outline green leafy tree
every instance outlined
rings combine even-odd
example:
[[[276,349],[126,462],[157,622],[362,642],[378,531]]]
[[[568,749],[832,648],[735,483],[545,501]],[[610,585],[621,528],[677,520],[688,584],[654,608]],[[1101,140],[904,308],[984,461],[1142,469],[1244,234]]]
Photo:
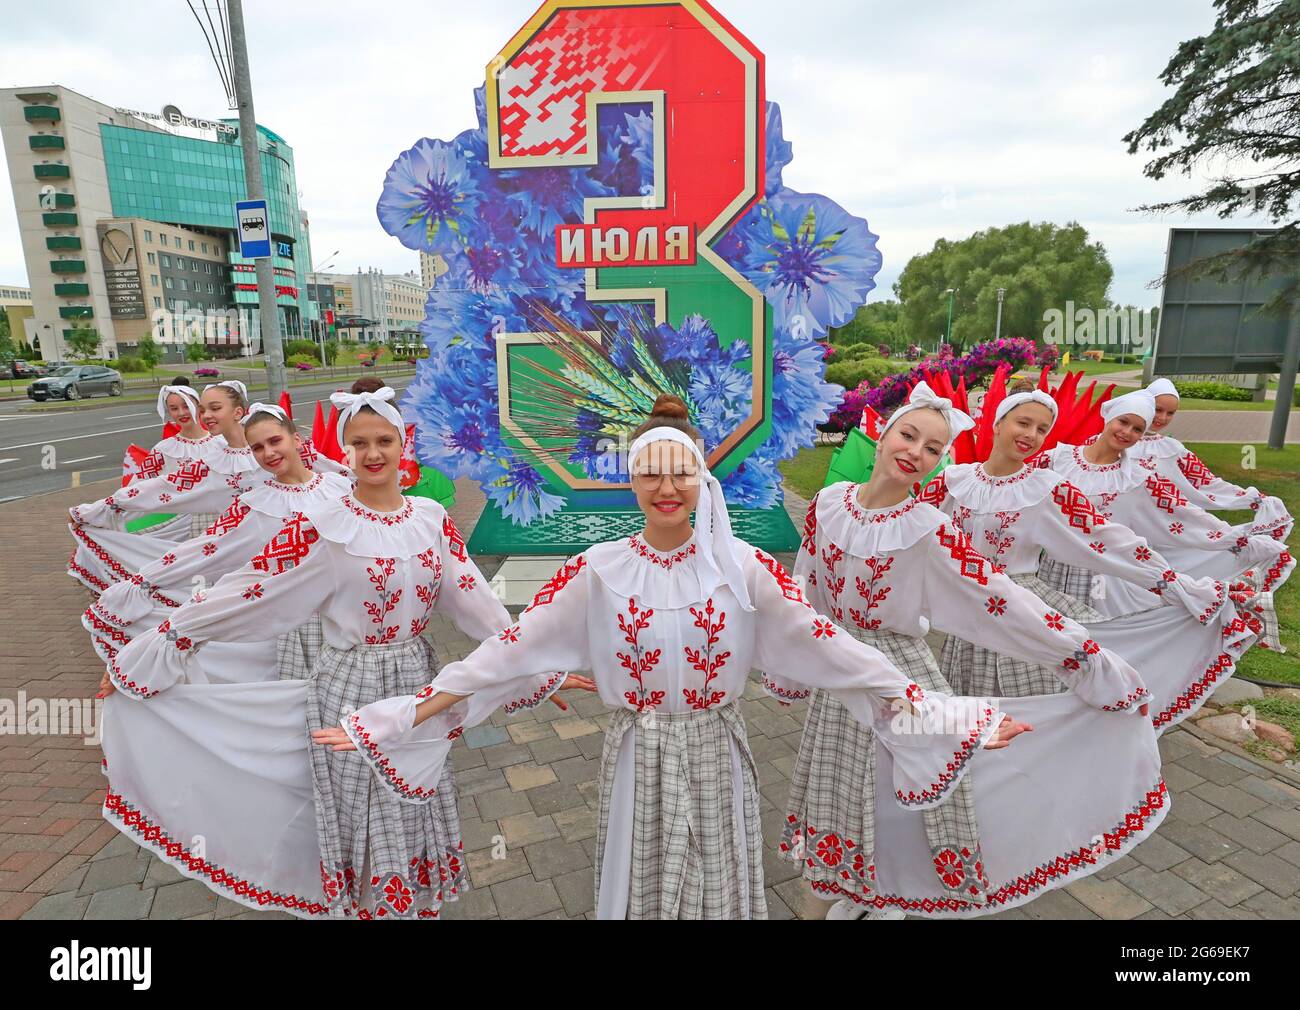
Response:
[[[16,356],[15,348],[12,340],[10,323],[7,314],[0,309],[0,360],[10,360]]]
[[[900,323],[902,306],[893,300],[867,303],[859,308],[852,319],[843,326],[831,329],[829,340],[835,347],[846,347],[859,344],[869,344],[874,347],[884,343],[895,349],[901,340]]]
[[[138,345],[136,355],[144,366],[150,370],[154,369],[163,357],[163,351],[153,338],[152,334],[146,333]]]
[[[1156,153],[1142,170],[1151,179],[1162,179],[1173,172],[1190,177],[1197,166],[1209,166],[1215,174],[1204,191],[1166,202],[1143,205],[1139,210],[1188,214],[1214,210],[1223,219],[1242,211],[1265,215],[1278,230],[1258,237],[1241,248],[1197,259],[1178,272],[1185,277],[1213,276],[1224,281],[1247,274],[1277,274],[1285,279],[1265,308],[1277,312],[1300,302],[1300,275],[1294,265],[1300,258],[1300,223],[1295,218],[1300,190],[1300,4],[1295,0],[1213,0],[1218,15],[1211,33],[1182,42],[1160,75],[1160,81],[1176,90],[1141,126],[1124,137],[1130,155],[1142,151]],[[1225,164],[1243,166],[1240,174],[1216,167]]]
[[[995,337],[998,287],[1005,289],[1001,335],[1038,339],[1044,330],[1044,314],[1050,309],[1066,310],[1069,301],[1077,308],[1102,309],[1114,273],[1102,243],[1089,241],[1087,230],[1075,222],[1064,225],[1024,222],[978,232],[963,240],[938,239],[932,250],[910,259],[893,288],[902,303],[901,320],[904,338],[927,347],[946,336],[949,303],[948,288],[957,289],[953,301],[952,344],[958,349]]]
[[[84,362],[95,356],[100,348],[100,336],[95,328],[79,325],[71,330],[65,337],[65,343],[70,354]]]

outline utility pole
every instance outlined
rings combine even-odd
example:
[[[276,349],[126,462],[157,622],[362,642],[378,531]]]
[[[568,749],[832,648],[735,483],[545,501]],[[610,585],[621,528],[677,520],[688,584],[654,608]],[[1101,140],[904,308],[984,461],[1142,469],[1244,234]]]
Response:
[[[241,0],[228,0],[231,57],[233,66],[233,81],[239,115],[240,133],[248,199],[259,200],[266,198],[262,173]],[[277,297],[272,257],[262,257],[255,260],[262,342],[265,355],[268,386],[268,402],[276,403],[287,388],[287,375],[278,318]]]
[[[995,340],[1000,339],[1000,330],[1004,297],[1007,289],[1001,287],[996,289],[997,299],[997,313],[995,331]]]
[[[1285,447],[1287,431],[1297,377],[1297,370],[1300,365],[1300,305],[1292,306],[1288,335],[1280,371],[1268,445],[1270,449],[1280,450]]]
[[[955,295],[959,289],[950,288],[945,292],[949,299],[945,343],[951,345],[951,338],[953,310]]]

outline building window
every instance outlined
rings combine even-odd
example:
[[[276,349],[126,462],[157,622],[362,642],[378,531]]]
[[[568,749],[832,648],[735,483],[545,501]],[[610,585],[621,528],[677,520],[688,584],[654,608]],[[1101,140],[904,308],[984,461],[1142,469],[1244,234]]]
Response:
[[[160,257],[162,266],[165,268],[171,268],[171,261],[170,257],[166,254],[161,254]]]
[[[181,239],[179,236],[175,236],[174,239],[175,248],[181,248]]]
[[[145,242],[152,242],[153,238],[152,231],[147,228],[144,232]]]
[[[160,297],[154,296],[153,299],[154,308],[158,309],[162,307],[162,301]]]
[[[163,279],[165,283],[165,288],[169,290],[173,288],[173,280],[170,276]]]
[[[184,278],[179,278],[179,282],[180,290],[184,291],[188,291],[188,281]]]
[[[159,279],[157,274],[150,274],[151,282],[151,286],[155,287],[159,286]]]
[[[188,261],[183,257],[177,257],[177,263],[178,269],[183,270],[188,269]]]
[[[161,244],[165,246],[168,241],[167,234],[159,232],[159,240]]]
[[[205,265],[205,272],[211,275],[212,271],[212,263],[208,261]]]
[[[156,257],[154,252],[150,251],[147,254],[147,261],[149,265],[156,265]]]
[[[196,248],[196,244],[194,240],[188,240],[188,248],[190,252],[194,252]]]

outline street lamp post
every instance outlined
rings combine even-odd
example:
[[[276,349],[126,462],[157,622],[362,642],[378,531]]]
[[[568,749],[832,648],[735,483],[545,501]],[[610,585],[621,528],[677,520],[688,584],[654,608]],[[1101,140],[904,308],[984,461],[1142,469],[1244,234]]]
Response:
[[[995,340],[1000,339],[1000,330],[1004,298],[1006,289],[1001,287],[996,290],[997,298],[997,311],[995,333]]]
[[[328,269],[341,250],[337,250],[326,257],[326,263],[322,266],[313,267],[310,276],[310,283],[317,288],[317,301],[319,307],[319,283],[317,275],[319,271]],[[322,368],[329,368],[326,356],[324,319],[316,320],[320,345]]]
[[[945,292],[949,299],[947,319],[947,326],[945,339],[945,343],[951,345],[951,334],[955,294],[960,290],[956,288],[950,288]]]

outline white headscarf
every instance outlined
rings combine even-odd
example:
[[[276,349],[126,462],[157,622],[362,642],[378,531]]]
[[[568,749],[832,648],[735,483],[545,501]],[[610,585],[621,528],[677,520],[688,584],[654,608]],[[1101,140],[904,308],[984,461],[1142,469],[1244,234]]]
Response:
[[[166,403],[168,396],[174,393],[190,399],[195,407],[199,407],[199,392],[192,387],[185,385],[167,385],[160,388],[158,398],[157,407],[160,418],[164,421],[170,421]]]
[[[926,408],[938,410],[944,417],[949,427],[949,437],[945,446],[945,452],[961,433],[975,427],[975,422],[969,415],[954,406],[950,399],[937,396],[923,379],[911,391],[907,403],[895,410],[881,430],[881,437],[906,413],[919,409]]]
[[[1155,398],[1148,389],[1140,389],[1106,401],[1100,408],[1101,415],[1107,423],[1114,418],[1126,414],[1133,414],[1144,419],[1146,428],[1150,427],[1156,411]]]
[[[331,403],[340,410],[337,425],[337,438],[340,446],[344,446],[344,430],[348,421],[364,407],[369,407],[392,424],[404,435],[405,427],[401,415],[392,403],[396,396],[395,389],[385,386],[374,392],[365,392],[356,394],[341,392],[334,392],[330,397]]]
[[[220,387],[226,387],[238,393],[243,404],[248,404],[248,394],[246,385],[242,381],[236,380],[225,380],[215,383],[209,384],[204,387],[204,393],[213,388]]]
[[[998,423],[1012,410],[1021,405],[1032,402],[1049,407],[1054,423],[1058,413],[1058,406],[1055,400],[1047,393],[1041,390],[1036,389],[1032,391],[1025,391],[1005,397],[996,408],[994,418],[994,424]]]
[[[628,452],[628,472],[632,472],[637,456],[651,443],[665,441],[675,442],[688,448],[694,457],[698,468],[700,495],[695,510],[694,530],[697,554],[716,584],[723,583],[730,588],[744,610],[752,612],[755,608],[751,602],[720,482],[711,473],[699,448],[688,435],[672,427],[660,426],[651,429],[633,441]]]
[[[282,421],[287,421],[288,417],[286,411],[278,405],[268,404],[258,402],[250,405],[247,413],[241,420],[241,424],[246,426],[256,413],[268,413],[278,418]]]
[[[1155,380],[1146,387],[1146,392],[1150,393],[1153,397],[1157,397],[1161,395],[1171,395],[1180,400],[1180,396],[1174,383],[1167,378],[1162,377]]]

